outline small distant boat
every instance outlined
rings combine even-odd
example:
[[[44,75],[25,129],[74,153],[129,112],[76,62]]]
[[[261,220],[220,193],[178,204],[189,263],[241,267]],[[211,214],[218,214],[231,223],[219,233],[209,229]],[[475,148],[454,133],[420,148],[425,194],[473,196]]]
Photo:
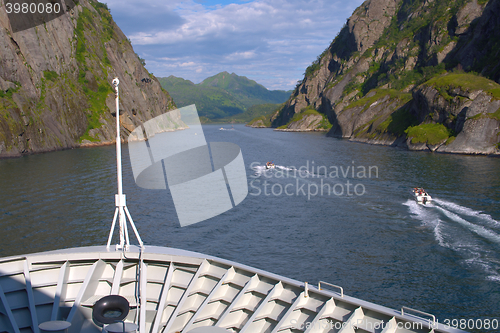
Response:
[[[272,162],[267,162],[266,165],[266,169],[274,169],[276,167],[274,163]]]
[[[432,197],[422,188],[418,187],[412,189],[412,193],[417,203],[420,204],[426,205],[426,204],[431,202],[432,201]]]
[[[235,130],[233,125],[232,128],[226,128],[222,127],[219,129],[220,131],[229,130]]]

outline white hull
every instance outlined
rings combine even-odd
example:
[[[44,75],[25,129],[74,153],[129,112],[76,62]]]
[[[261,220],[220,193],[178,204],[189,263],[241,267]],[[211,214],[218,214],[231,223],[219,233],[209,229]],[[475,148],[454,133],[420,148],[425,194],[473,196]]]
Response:
[[[428,194],[426,193],[421,194],[417,193],[413,190],[412,189],[412,194],[417,203],[420,204],[424,205],[429,203],[432,201],[432,197]]]
[[[426,204],[431,202],[432,201],[432,197],[428,195],[418,195],[420,196],[415,196],[415,200],[420,204]]]
[[[85,332],[101,332],[92,320],[92,305],[104,295],[117,294],[124,296],[130,301],[131,309],[126,321],[137,323],[140,333],[172,332],[187,332],[203,326],[217,326],[231,332],[337,332],[337,328],[357,323],[363,332],[382,332],[378,327],[419,327],[429,333],[432,319],[418,317],[344,295],[338,288],[333,291],[318,289],[300,282],[233,262],[184,250],[147,246],[141,256],[139,247],[132,246],[128,252],[109,250],[104,246],[68,249],[0,259],[0,332],[39,332],[38,324],[52,320],[64,320],[71,323],[68,333]],[[433,332],[462,332],[436,324]],[[388,329],[383,332],[422,332],[418,329],[399,330]]]

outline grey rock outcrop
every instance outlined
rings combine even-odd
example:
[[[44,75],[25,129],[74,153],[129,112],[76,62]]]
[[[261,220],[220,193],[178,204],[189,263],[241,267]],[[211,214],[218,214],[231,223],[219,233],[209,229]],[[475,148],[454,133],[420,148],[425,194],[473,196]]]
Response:
[[[472,119],[467,119],[464,124],[462,131],[458,135],[455,140],[448,145],[441,145],[437,148],[437,152],[474,154],[484,154],[489,155],[498,154],[498,139],[496,139],[500,133],[499,128],[500,124],[500,120],[484,117],[486,118]]]
[[[257,128],[267,128],[269,127],[265,125],[263,120],[262,119],[258,119],[258,120],[251,121],[251,122],[247,124],[248,127]]]

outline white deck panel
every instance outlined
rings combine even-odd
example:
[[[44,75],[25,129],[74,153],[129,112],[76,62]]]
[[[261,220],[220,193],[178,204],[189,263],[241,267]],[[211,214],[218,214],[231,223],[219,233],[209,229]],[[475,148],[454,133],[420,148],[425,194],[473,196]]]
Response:
[[[12,333],[39,333],[38,324],[50,320],[69,320],[72,324],[67,333],[97,333],[102,330],[92,320],[92,306],[101,297],[111,294],[118,294],[127,298],[132,309],[126,321],[135,321],[140,328],[140,333],[169,333],[182,332],[205,326],[218,326],[233,332],[339,332],[336,328],[328,328],[329,323],[346,324],[341,333],[360,332],[379,333],[383,331],[372,327],[386,327],[390,323],[413,323],[414,329],[385,329],[384,333],[407,332],[448,332],[457,333],[462,331],[442,326],[430,327],[427,319],[404,314],[398,311],[326,290],[320,290],[310,285],[306,296],[303,282],[298,281],[226,260],[188,251],[161,247],[147,246],[141,255],[138,247],[132,246],[125,256],[122,251],[108,250],[104,246],[69,249],[0,259],[0,331]]]

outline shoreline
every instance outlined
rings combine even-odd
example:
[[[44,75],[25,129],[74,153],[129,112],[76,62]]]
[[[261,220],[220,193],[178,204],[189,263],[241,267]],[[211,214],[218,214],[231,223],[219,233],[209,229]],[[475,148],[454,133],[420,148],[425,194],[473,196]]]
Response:
[[[6,154],[0,153],[0,160],[5,159],[10,159],[21,158],[27,156],[35,155],[52,152],[68,150],[82,148],[89,148],[105,146],[114,145],[115,141],[110,142],[103,142],[89,143],[79,144],[74,146],[62,147],[53,148],[49,149],[45,149],[34,151],[30,151],[26,153],[19,152],[15,153],[8,153]],[[126,143],[126,141],[122,140],[122,143]]]
[[[287,129],[281,129],[277,128],[273,130],[275,131],[290,132],[327,132],[330,130],[328,129]]]
[[[411,149],[408,145],[404,143],[407,139],[401,137],[394,140],[391,144],[382,142],[377,142],[372,140],[366,139],[368,140],[345,138],[341,138],[330,136],[328,137],[340,140],[346,140],[350,142],[371,145],[377,146],[381,146],[404,149],[405,150],[415,152],[423,152],[450,155],[477,156],[491,157],[496,158],[500,158],[500,151],[495,153],[471,152],[452,152],[438,151],[436,147],[436,149],[432,150],[428,147],[425,149]],[[290,132],[327,132],[330,130],[322,129],[281,129],[269,127],[264,127],[260,126],[258,127],[248,126],[246,127],[255,128],[267,128],[275,130],[273,131]]]
[[[410,149],[406,144],[402,144],[399,141],[396,145],[397,140],[391,144],[364,140],[345,138],[329,137],[340,140],[346,140],[350,142],[378,146],[382,146],[394,148],[398,148],[414,152],[421,152],[442,154],[449,155],[478,156],[497,158],[500,158],[500,152],[489,154],[478,152],[472,152],[468,153],[462,152],[448,152],[426,149]],[[12,154],[7,153],[7,154],[0,153],[0,160],[5,159],[10,159],[21,158],[27,156],[46,153],[66,150],[80,148],[89,148],[113,145],[117,142],[113,141],[108,141],[106,142],[88,142],[73,146],[67,147],[59,147],[52,149],[45,149],[36,151],[32,151],[23,154],[19,152]],[[261,127],[263,126],[255,127],[246,125],[244,126],[256,129],[266,128],[281,132],[329,132],[325,129],[282,129],[267,127]],[[127,140],[121,140],[122,144],[127,143]],[[209,125],[215,125],[214,123]]]

